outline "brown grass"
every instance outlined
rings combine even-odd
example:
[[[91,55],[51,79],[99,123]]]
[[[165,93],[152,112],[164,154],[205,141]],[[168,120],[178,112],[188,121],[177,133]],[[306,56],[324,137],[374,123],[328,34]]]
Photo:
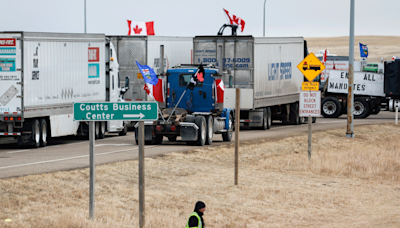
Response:
[[[146,227],[183,227],[197,200],[203,200],[207,205],[205,220],[208,227],[400,227],[400,153],[399,126],[387,124],[355,127],[356,138],[352,139],[345,138],[345,129],[313,133],[313,147],[312,162],[307,161],[307,134],[301,134],[278,140],[262,140],[242,144],[240,150],[239,186],[233,186],[234,149],[232,146],[208,147],[185,153],[171,153],[161,157],[146,158]],[[0,220],[0,227],[53,227],[57,228],[100,227],[138,227],[138,161],[129,161],[96,167],[96,221],[88,221],[88,169],[53,173],[0,180]],[[3,222],[6,218],[12,219],[11,223]]]
[[[400,36],[355,36],[354,50],[354,54],[355,60],[360,60],[359,43],[367,44],[369,51],[368,62],[380,62],[381,58],[384,57],[384,61],[389,60],[394,56],[400,56]],[[349,37],[328,37],[326,38],[306,38],[309,50],[311,52],[317,53],[318,50],[323,50],[328,49],[330,53],[339,55],[348,56],[349,54]]]

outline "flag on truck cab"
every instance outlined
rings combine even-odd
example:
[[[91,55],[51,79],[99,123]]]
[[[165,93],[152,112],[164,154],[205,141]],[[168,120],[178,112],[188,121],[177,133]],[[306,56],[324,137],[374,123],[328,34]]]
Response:
[[[193,90],[195,85],[200,82],[203,82],[204,80],[204,76],[205,72],[203,67],[202,64],[202,62],[196,71],[195,74],[192,75],[188,88],[192,90]]]
[[[154,30],[154,21],[148,22],[139,22],[135,21],[127,20],[129,29],[128,34],[129,35],[155,35]]]
[[[359,43],[360,47],[360,56],[363,57],[367,58],[368,56],[368,49],[367,45],[362,45],[364,44]]]
[[[142,65],[137,62],[139,61],[136,61],[136,63],[146,83],[153,85],[157,85],[158,81],[158,78],[156,74],[152,68],[147,65]]]
[[[164,92],[164,83],[163,79],[158,79],[158,83],[155,85],[149,84],[147,83],[145,84],[143,89],[147,92],[147,94],[155,100],[161,102],[165,102]]]
[[[235,24],[238,25],[239,29],[240,27],[241,32],[243,32],[245,26],[245,22],[242,18],[238,17],[237,16],[230,13],[225,9],[223,7],[223,9],[225,12],[229,20],[230,25],[231,24]]]

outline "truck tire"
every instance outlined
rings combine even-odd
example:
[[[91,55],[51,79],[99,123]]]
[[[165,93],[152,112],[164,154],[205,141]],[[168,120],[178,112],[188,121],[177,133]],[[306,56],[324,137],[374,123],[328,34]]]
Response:
[[[213,141],[213,116],[211,115],[207,116],[206,117],[206,125],[207,129],[206,138],[205,144],[207,145],[211,145]]]
[[[158,145],[162,144],[163,139],[163,135],[155,135],[155,137],[153,137],[152,144],[153,145]]]
[[[371,112],[371,114],[375,115],[379,113],[381,110],[381,105],[378,105],[374,106]]]
[[[272,124],[272,115],[270,107],[265,108],[267,109],[267,129],[270,129]]]
[[[297,103],[293,103],[292,105],[291,103],[290,117],[289,115],[290,123],[294,125],[298,125],[300,124],[299,117],[299,104]]]
[[[370,115],[370,109],[369,105],[364,99],[360,98],[355,98],[354,101],[354,108],[353,115],[354,113],[354,118],[365,118]]]
[[[103,122],[99,122],[99,139],[104,139],[106,131],[106,122],[102,121]]]
[[[173,135],[171,136],[167,136],[168,140],[171,142],[176,142],[177,136],[178,135]]]
[[[100,135],[100,123],[99,122],[95,122],[95,140],[98,139],[99,139]]]
[[[207,134],[207,130],[206,121],[204,117],[205,116],[196,116],[195,119],[195,124],[199,127],[198,132],[198,138],[196,142],[196,145],[200,146],[204,146],[206,141]]]
[[[312,123],[316,123],[317,117],[312,117]]]
[[[267,108],[263,108],[263,112],[262,125],[261,127],[257,127],[257,129],[262,130],[267,130],[268,128],[268,113]]]
[[[119,132],[119,136],[125,136],[127,133],[128,129],[128,125],[124,120],[123,124],[123,128],[124,127],[122,131]]]
[[[341,105],[338,99],[334,97],[325,97],[322,101],[321,110],[322,108],[322,115],[326,118],[337,118],[341,113]]]
[[[223,141],[229,141],[227,142],[231,141],[232,137],[233,128],[234,126],[234,122],[232,113],[230,113],[229,116],[229,130],[228,128],[227,132],[223,132],[222,135]]]
[[[40,145],[41,147],[45,147],[47,144],[47,140],[48,136],[47,131],[47,123],[46,119],[41,119],[40,122],[41,136],[40,141]]]

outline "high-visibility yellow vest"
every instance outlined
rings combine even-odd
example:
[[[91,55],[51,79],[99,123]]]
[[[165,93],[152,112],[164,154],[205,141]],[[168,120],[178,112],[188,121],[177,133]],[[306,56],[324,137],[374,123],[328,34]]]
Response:
[[[193,212],[189,217],[186,228],[202,228],[203,226],[202,227],[202,222],[200,217],[197,212]],[[196,227],[189,227],[189,221],[192,216],[196,216],[198,220],[198,226]]]

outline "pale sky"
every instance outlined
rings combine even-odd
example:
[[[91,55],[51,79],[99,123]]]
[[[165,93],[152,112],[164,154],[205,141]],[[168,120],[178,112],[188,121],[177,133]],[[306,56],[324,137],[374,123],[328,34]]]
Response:
[[[228,22],[222,7],[246,21],[244,32],[238,35],[252,35],[258,37],[263,36],[263,12],[264,0],[203,0],[199,1],[187,0],[87,0],[87,33],[103,33],[107,35],[127,35],[128,30],[127,19],[134,21],[154,21],[155,34],[162,36],[181,36],[216,35],[219,29],[223,24]],[[267,0],[265,10],[265,30],[266,36],[292,36],[315,37],[349,36],[350,0]],[[80,33],[84,33],[84,0],[1,0],[0,31],[18,31]],[[355,0],[355,35],[391,35],[400,36],[400,0]],[[230,34],[230,29],[226,29],[225,34]]]

